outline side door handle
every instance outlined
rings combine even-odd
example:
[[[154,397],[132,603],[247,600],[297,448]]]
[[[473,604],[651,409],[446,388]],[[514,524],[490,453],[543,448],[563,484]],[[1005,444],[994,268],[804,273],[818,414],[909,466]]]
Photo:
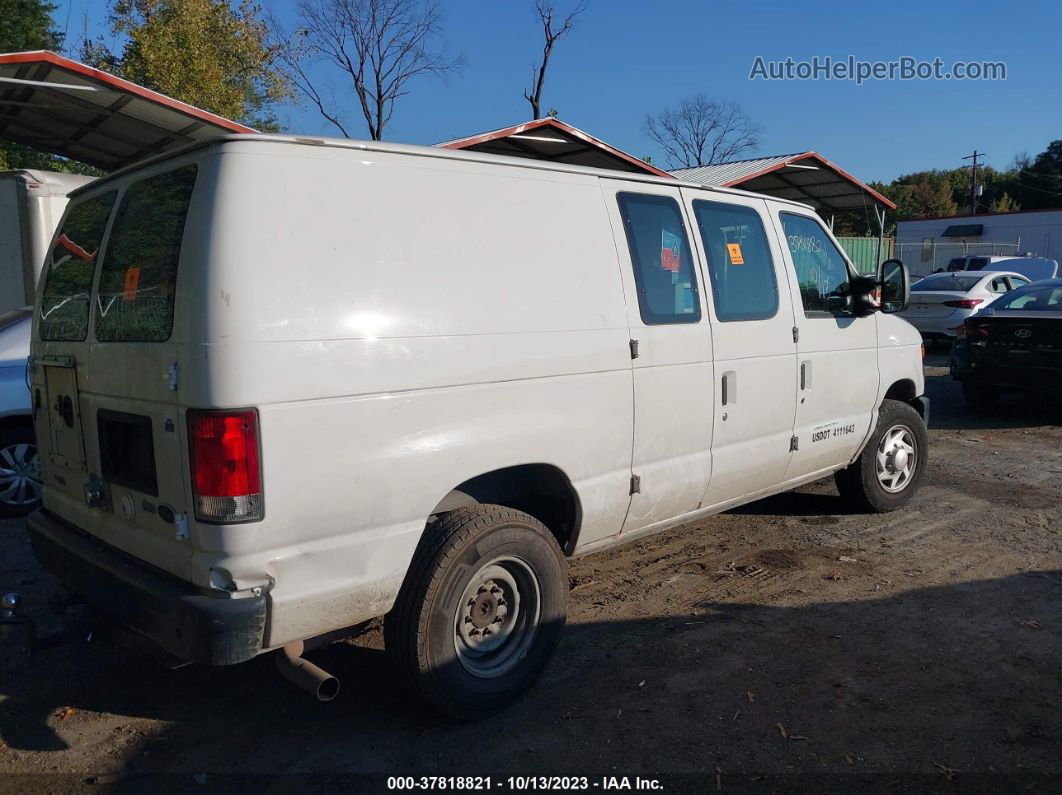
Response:
[[[811,389],[811,362],[806,360],[801,362],[800,369],[800,390],[805,391]]]
[[[722,374],[721,389],[721,405],[726,406],[732,403],[736,403],[737,398],[736,391],[736,375],[735,371],[727,371]]]

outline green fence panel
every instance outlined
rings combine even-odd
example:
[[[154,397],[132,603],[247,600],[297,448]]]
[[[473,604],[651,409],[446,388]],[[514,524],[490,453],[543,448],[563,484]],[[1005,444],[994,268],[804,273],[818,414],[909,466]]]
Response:
[[[877,237],[839,237],[838,240],[860,273],[867,274],[875,273],[879,264],[878,259],[878,245],[879,241]],[[881,261],[891,258],[894,246],[894,238],[888,237],[882,241]]]

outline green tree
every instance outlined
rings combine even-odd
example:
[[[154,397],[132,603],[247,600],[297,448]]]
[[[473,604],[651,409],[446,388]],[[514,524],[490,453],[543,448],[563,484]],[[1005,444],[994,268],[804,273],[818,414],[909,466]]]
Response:
[[[989,206],[989,211],[995,213],[1010,213],[1020,210],[1020,204],[1011,197],[1007,192],[1003,192],[998,199],[991,202]]]
[[[57,6],[41,0],[0,0],[0,53],[36,50],[59,51],[63,42],[63,36],[54,26],[51,15]],[[0,171],[23,168],[84,173],[95,173],[92,169],[76,162],[68,160],[18,144],[0,141]]]
[[[279,128],[272,112],[274,105],[290,97],[290,86],[275,65],[276,51],[267,43],[268,29],[259,16],[260,8],[247,0],[234,7],[228,0],[115,0],[111,13],[111,29],[123,43],[120,53],[113,53],[99,41],[89,40],[82,47],[81,58],[87,63],[196,106],[265,131]]]
[[[51,15],[57,7],[53,4],[39,0],[0,0],[0,52],[15,52],[33,50],[48,50],[57,51],[62,47],[63,36],[58,30],[54,29]]]
[[[1016,159],[1016,169],[1010,181],[1009,190],[1024,209],[1041,209],[1062,206],[1062,140],[1055,140],[1030,162],[1028,157],[1020,156]]]

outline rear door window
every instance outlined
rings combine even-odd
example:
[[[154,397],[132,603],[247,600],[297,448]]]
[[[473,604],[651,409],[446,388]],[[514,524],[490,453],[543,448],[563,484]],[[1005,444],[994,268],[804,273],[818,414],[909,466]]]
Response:
[[[100,341],[166,341],[172,332],[177,272],[186,217],[197,172],[196,165],[190,165],[133,183],[126,191],[116,215],[100,275],[95,326],[96,339]]]
[[[87,336],[89,313],[90,293],[100,247],[117,192],[113,191],[78,203],[70,209],[58,233],[46,260],[42,275],[44,286],[40,302],[39,334],[43,341],[84,341]]]
[[[699,200],[694,200],[693,207],[706,254],[716,315],[720,321],[760,320],[774,317],[778,307],[778,293],[773,260],[762,220],[758,212],[751,207]]]
[[[678,203],[671,197],[620,192],[618,199],[635,275],[641,318],[646,325],[694,323],[700,320],[698,290],[689,243]]]

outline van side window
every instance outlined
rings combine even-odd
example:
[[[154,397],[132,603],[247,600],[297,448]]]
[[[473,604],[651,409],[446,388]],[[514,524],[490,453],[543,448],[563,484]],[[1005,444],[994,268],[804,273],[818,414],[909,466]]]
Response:
[[[164,341],[169,339],[172,329],[177,270],[186,216],[198,167],[191,165],[145,179],[132,185],[126,190],[116,215],[101,272],[97,300],[95,334],[98,341]]]
[[[680,209],[676,201],[669,197],[620,192],[617,197],[629,247],[637,287],[641,319],[648,325],[699,322],[700,316],[698,289],[691,253]]]
[[[706,254],[716,315],[720,321],[760,320],[774,317],[778,307],[778,293],[773,260],[761,217],[754,208],[723,203],[695,200],[693,206]]]
[[[789,213],[781,213],[784,232],[792,256],[804,309],[806,316],[847,314],[851,304],[849,284],[850,276],[846,260],[824,229],[816,220],[805,216]]]
[[[113,191],[85,201],[72,207],[56,237],[45,263],[42,275],[44,286],[41,298],[39,330],[41,339],[49,341],[82,341],[86,339],[88,326],[90,293],[97,262],[97,256],[117,193]]]

